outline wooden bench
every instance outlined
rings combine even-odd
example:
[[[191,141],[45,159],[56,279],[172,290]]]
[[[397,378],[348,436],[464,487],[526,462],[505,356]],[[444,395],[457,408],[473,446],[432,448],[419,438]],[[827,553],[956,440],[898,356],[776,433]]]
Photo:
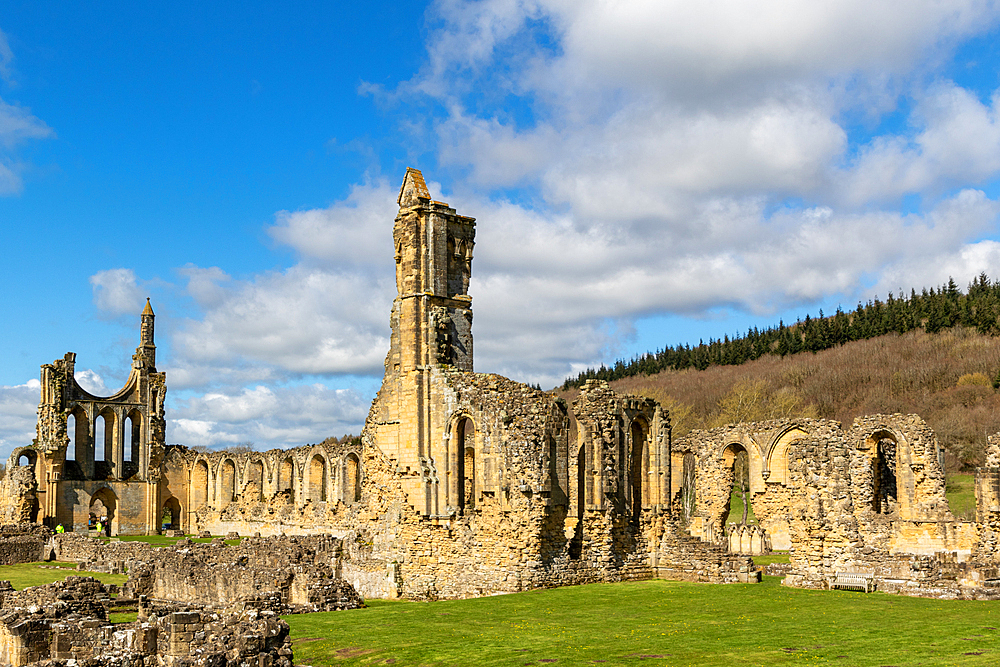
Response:
[[[875,588],[874,575],[870,574],[853,572],[837,572],[830,582],[830,589],[838,589],[860,591],[867,593],[874,592]]]

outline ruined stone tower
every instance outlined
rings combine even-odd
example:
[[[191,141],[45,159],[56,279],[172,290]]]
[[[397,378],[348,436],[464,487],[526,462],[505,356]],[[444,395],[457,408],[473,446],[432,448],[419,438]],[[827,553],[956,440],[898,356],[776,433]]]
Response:
[[[95,396],[79,385],[75,377],[76,353],[69,352],[63,358],[41,367],[41,394],[38,412],[37,435],[33,446],[15,450],[12,462],[25,458],[34,469],[38,500],[37,520],[54,525],[59,522],[70,529],[85,527],[94,506],[99,502],[100,512],[111,521],[113,532],[127,534],[157,532],[159,519],[159,482],[165,443],[165,419],[163,406],[166,390],[164,373],[157,372],[155,367],[154,314],[148,299],[140,319],[140,343],[132,357],[131,371],[124,387],[108,397]],[[99,430],[103,430],[103,437],[97,438]]]
[[[379,448],[394,460],[404,475],[412,503],[425,514],[436,515],[445,509],[439,489],[438,465],[448,454],[440,449],[443,425],[435,423],[437,411],[431,408],[440,401],[435,383],[443,380],[434,372],[445,369],[473,372],[472,301],[468,293],[475,234],[474,219],[459,215],[445,203],[432,200],[420,171],[408,167],[398,197],[399,212],[395,220],[393,234],[395,253],[397,294],[391,314],[391,344],[382,388],[377,399],[377,437]]]

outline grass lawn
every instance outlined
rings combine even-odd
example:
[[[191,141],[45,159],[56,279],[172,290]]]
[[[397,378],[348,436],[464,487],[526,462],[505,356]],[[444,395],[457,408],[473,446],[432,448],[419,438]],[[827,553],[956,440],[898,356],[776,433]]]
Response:
[[[50,563],[25,563],[13,565],[0,566],[0,580],[10,580],[13,587],[18,590],[31,586],[37,586],[64,580],[70,575],[91,576],[96,578],[106,584],[124,584],[127,578],[125,575],[98,573],[83,571],[76,571],[76,563]]]
[[[769,554],[756,556],[752,557],[755,565],[762,567],[770,564],[779,563],[789,563],[790,561],[789,553],[787,552],[774,551]]]
[[[975,520],[975,475],[971,473],[947,473],[946,478],[946,497],[953,515],[958,519],[967,520]]]
[[[734,488],[731,494],[729,513],[726,523],[731,524],[737,524],[741,522],[743,509],[743,502],[742,497],[738,491]],[[758,523],[754,513],[752,503],[748,510],[747,525],[754,525]],[[748,493],[748,500],[752,494]]]
[[[997,602],[943,601],[838,591],[812,591],[783,588],[776,577],[766,577],[762,585],[714,585],[659,581],[579,586],[486,598],[430,603],[371,600],[369,609],[287,616],[297,665],[517,665],[561,664],[737,666],[826,664],[859,667],[890,665],[994,665],[1000,655],[1000,606]]]

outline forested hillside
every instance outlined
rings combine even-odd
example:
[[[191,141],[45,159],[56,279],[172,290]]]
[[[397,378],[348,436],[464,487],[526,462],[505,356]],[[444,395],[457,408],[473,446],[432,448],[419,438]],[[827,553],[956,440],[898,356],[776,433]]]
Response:
[[[886,301],[875,299],[847,313],[839,309],[833,316],[825,317],[821,309],[817,318],[806,316],[805,320],[788,326],[783,322],[763,330],[752,328],[744,335],[690,345],[668,346],[656,352],[644,354],[629,361],[619,360],[613,366],[590,369],[564,382],[562,389],[581,386],[587,379],[616,380],[634,376],[654,374],[665,370],[706,369],[712,366],[738,365],[767,356],[787,357],[803,351],[818,352],[851,342],[876,338],[892,333],[902,334],[919,329],[931,334],[958,326],[973,329],[984,335],[1000,335],[1000,281],[992,282],[983,272],[969,284],[964,294],[953,280],[937,289],[924,290],[918,295],[914,289],[909,296],[889,294]]]
[[[847,343],[813,353],[767,354],[739,365],[711,365],[703,370],[691,367],[680,370],[668,369],[652,375],[636,375],[610,381],[615,390],[652,397],[671,409],[675,438],[694,428],[705,428],[737,421],[751,421],[788,416],[810,416],[841,420],[847,428],[856,416],[879,413],[916,413],[926,420],[947,450],[949,469],[967,468],[981,462],[987,435],[1000,430],[1000,394],[993,384],[1000,367],[1000,337],[981,333],[975,328],[955,326],[932,333],[917,329]],[[570,399],[576,389],[561,391]]]

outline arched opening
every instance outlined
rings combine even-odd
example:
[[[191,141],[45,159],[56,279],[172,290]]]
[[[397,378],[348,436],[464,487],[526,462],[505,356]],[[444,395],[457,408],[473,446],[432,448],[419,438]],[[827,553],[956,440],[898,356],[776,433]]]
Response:
[[[67,445],[65,459],[67,461],[76,461],[76,418],[74,414],[70,414],[67,419],[67,427],[66,431],[68,440]]]
[[[123,437],[124,437],[123,448],[123,462],[129,462],[133,461],[133,453],[132,449],[133,437],[133,423],[132,416],[128,415],[125,419]]]
[[[630,469],[628,489],[629,499],[631,503],[630,512],[633,525],[638,525],[642,510],[643,498],[649,496],[648,483],[648,474],[649,468],[646,443],[648,429],[644,421],[635,418],[630,426],[631,444],[631,452]]]
[[[127,416],[125,427],[125,437],[124,460],[126,461],[138,463],[140,459],[140,451],[142,440],[142,415],[138,410],[134,410]]]
[[[162,530],[181,530],[181,507],[179,502],[175,497],[171,496],[164,503],[161,514],[161,524]]]
[[[115,470],[115,446],[117,441],[116,434],[118,424],[114,411],[110,408],[105,408],[95,420],[95,464],[94,479],[104,480],[112,478],[113,475],[120,474],[121,470]]]
[[[452,485],[453,497],[460,512],[474,506],[476,494],[475,485],[475,426],[471,419],[462,416],[455,424],[453,435],[454,444],[450,449],[452,459],[449,472],[453,481]]]
[[[316,454],[311,459],[309,465],[309,499],[315,501],[322,502],[326,502],[327,498],[327,471],[325,459],[320,454]]]
[[[94,458],[95,462],[102,462],[106,461],[106,451],[107,435],[108,431],[105,416],[102,414],[95,419],[94,434]]]
[[[219,509],[223,510],[235,499],[236,487],[236,474],[235,465],[231,459],[226,459],[221,465],[220,496]]]
[[[360,480],[360,464],[357,455],[353,453],[349,453],[345,459],[345,471],[344,500],[348,503],[352,503],[359,500],[361,487]]]
[[[291,501],[295,501],[295,477],[294,472],[295,468],[293,460],[290,457],[283,460],[279,468],[278,483],[277,489],[279,493],[287,492]]]
[[[192,494],[191,501],[192,505],[196,510],[202,508],[208,503],[209,495],[209,471],[207,463],[203,460],[199,460],[195,465],[191,477],[191,484]]]
[[[789,484],[788,451],[789,446],[807,436],[806,432],[798,428],[792,428],[780,436],[773,446],[768,458],[768,474],[765,480],[769,483]]]
[[[897,442],[894,436],[885,430],[871,435],[869,439],[872,461],[872,471],[873,509],[876,513],[889,514],[897,511],[898,494],[897,481]]]
[[[745,447],[737,443],[732,443],[723,451],[723,458],[729,480],[728,501],[723,516],[722,525],[723,529],[726,524],[737,524],[742,525],[757,524],[750,499],[750,465],[749,454]]]
[[[475,507],[476,496],[475,481],[475,449],[471,446],[467,446],[464,451],[463,474],[463,509],[470,509]]]
[[[246,472],[246,481],[244,486],[243,497],[252,500],[261,501],[263,497],[264,466],[262,461],[257,460],[249,462]]]
[[[681,509],[681,513],[685,526],[689,523],[696,510],[696,457],[692,452],[688,452],[683,455],[681,470],[679,497]]]
[[[17,464],[20,467],[27,467],[34,468],[37,456],[34,452],[26,451],[18,455]]]
[[[72,412],[72,426],[67,429],[72,455],[67,454],[67,461],[73,461],[66,466],[66,476],[71,479],[75,478],[90,479],[94,474],[94,444],[91,437],[90,422],[86,413],[83,409],[78,407]]]
[[[100,530],[105,536],[117,535],[116,496],[106,487],[101,489],[92,496],[90,504],[90,517],[91,527]]]

